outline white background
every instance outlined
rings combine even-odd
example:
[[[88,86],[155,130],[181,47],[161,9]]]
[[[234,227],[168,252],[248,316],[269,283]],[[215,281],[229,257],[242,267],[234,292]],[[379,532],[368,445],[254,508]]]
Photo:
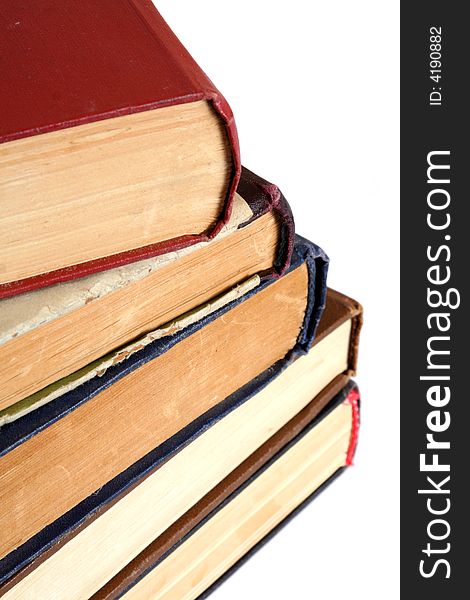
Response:
[[[228,100],[235,115],[239,133],[243,164],[280,187],[293,209],[298,232],[325,248],[331,259],[329,285],[359,300],[364,305],[365,315],[357,380],[362,392],[362,429],[355,467],[342,476],[216,592],[213,600],[237,600],[241,598],[300,599],[306,598],[379,600],[398,599],[399,486],[398,477],[399,448],[398,281],[399,244],[398,139],[398,65],[399,57],[398,2],[336,0],[223,2],[212,0],[155,0],[156,5],[179,37]]]

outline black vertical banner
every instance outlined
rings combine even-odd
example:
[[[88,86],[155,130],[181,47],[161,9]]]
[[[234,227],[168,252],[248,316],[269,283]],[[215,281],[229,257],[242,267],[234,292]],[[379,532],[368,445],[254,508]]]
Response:
[[[402,2],[401,25],[401,330],[401,587],[403,598],[449,599],[465,597],[467,575],[470,571],[467,541],[470,507],[468,489],[470,482],[470,421],[469,417],[470,331],[468,308],[470,269],[470,194],[465,180],[470,176],[468,141],[470,133],[470,104],[467,99],[470,50],[470,26],[464,14],[468,8],[464,2],[429,1],[423,2]]]

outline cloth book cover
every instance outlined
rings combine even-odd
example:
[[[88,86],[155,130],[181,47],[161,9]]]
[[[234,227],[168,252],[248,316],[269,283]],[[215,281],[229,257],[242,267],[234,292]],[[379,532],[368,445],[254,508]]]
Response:
[[[201,500],[144,550],[100,590],[93,596],[93,600],[111,600],[121,597],[150,572],[159,565],[215,515],[272,464],[337,406],[344,402],[352,403],[359,409],[359,393],[356,384],[348,379],[347,375],[340,375],[317,396],[297,415]],[[356,422],[351,431],[351,441],[346,458],[346,465],[338,470],[296,509],[222,575],[199,597],[205,597],[215,589],[256,551],[262,547],[272,536],[349,466],[352,464],[358,437],[358,412],[354,412]]]
[[[0,61],[3,85],[8,92],[0,96],[0,143],[5,145],[43,134],[136,113],[206,100],[210,102],[227,136],[231,155],[232,171],[223,208],[216,221],[206,232],[192,232],[154,244],[72,265],[0,285],[0,297],[5,297],[177,249],[215,236],[230,217],[233,195],[237,187],[241,168],[237,133],[232,112],[225,99],[188,53],[149,0],[66,0],[32,0],[26,3],[4,0],[0,7]]]
[[[310,242],[297,236],[289,273],[304,264],[308,267],[308,286],[307,307],[302,327],[296,343],[282,360],[197,419],[137,462],[131,467],[32,537],[0,561],[0,577],[3,582],[29,563],[37,556],[47,551],[82,524],[84,519],[112,501],[126,489],[212,424],[221,419],[227,410],[231,410],[262,388],[297,357],[306,353],[312,344],[317,326],[325,305],[327,260],[324,252]],[[34,439],[40,439],[41,433],[56,423],[60,426],[78,409],[99,396],[101,392],[166,352],[184,339],[201,329],[274,283],[272,279],[262,283],[244,297],[233,302],[171,337],[160,339],[132,355],[125,361],[109,369],[100,377],[96,377],[76,389],[15,422],[2,427],[0,439],[1,446],[0,471],[2,468],[2,457],[8,458],[10,452]],[[23,485],[22,494],[27,492]]]

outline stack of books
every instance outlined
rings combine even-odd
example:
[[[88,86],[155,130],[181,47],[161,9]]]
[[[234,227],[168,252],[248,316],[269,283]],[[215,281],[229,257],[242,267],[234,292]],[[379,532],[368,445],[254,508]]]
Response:
[[[359,426],[359,391],[349,377],[355,372],[362,310],[358,303],[326,286],[328,258],[320,248],[295,233],[291,210],[279,189],[241,166],[235,123],[228,104],[179,42],[149,0],[45,0],[26,3],[4,0],[0,12],[3,52],[0,121],[0,594],[4,599],[195,598],[210,591],[290,517],[352,463]]]

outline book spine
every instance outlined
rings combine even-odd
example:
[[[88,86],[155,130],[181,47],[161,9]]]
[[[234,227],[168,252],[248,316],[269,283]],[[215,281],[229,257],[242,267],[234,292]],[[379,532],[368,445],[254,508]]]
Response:
[[[291,351],[293,358],[308,352],[312,346],[320,319],[325,309],[327,292],[327,277],[329,265],[329,259],[325,252],[315,244],[304,238],[296,234],[293,257],[296,254],[297,260],[304,261],[307,265],[309,270],[308,295],[307,307],[303,326],[298,339],[296,347]]]
[[[289,204],[278,187],[255,174],[245,167],[242,167],[242,175],[237,190],[249,205],[253,213],[253,217],[242,226],[246,226],[264,214],[272,212],[277,215],[280,225],[280,239],[277,257],[272,269],[262,274],[265,278],[280,277],[288,270],[291,262],[295,238],[295,225],[293,215]]]
[[[150,0],[131,0],[134,6],[149,27],[157,37],[171,53],[174,60],[180,68],[180,72],[191,82],[192,89],[202,90],[198,98],[210,101],[224,124],[232,152],[232,180],[228,193],[224,211],[218,222],[207,234],[208,240],[217,235],[229,218],[231,214],[233,196],[237,188],[240,179],[241,169],[240,153],[238,135],[233,114],[227,101],[181,43]],[[192,101],[196,99],[192,96],[186,100]]]
[[[352,415],[351,436],[346,458],[346,466],[353,466],[353,461],[357,446],[359,434],[360,422],[360,393],[356,385],[348,394],[345,403],[350,405],[352,410]]]

